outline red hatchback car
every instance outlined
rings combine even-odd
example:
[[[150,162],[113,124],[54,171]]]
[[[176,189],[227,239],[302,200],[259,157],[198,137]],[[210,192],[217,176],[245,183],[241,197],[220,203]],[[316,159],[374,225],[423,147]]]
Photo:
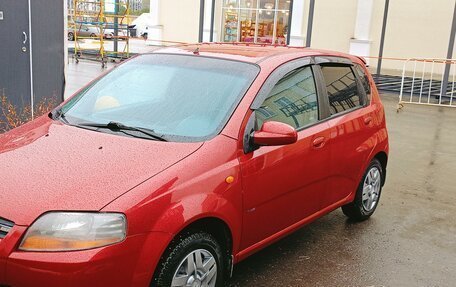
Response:
[[[373,81],[362,59],[344,54],[313,49],[232,44],[201,44],[166,48],[129,60],[88,85],[50,114],[0,136],[0,285],[17,287],[130,286],[222,286],[230,276],[234,264],[310,222],[340,207],[347,216],[355,220],[366,220],[376,209],[385,179],[388,154],[388,138],[383,107]]]

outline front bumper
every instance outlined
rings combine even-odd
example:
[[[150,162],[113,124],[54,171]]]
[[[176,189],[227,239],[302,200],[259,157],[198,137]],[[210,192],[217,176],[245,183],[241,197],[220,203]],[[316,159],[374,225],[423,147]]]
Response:
[[[16,249],[22,235],[25,231],[26,227],[15,226],[7,236],[0,241],[0,286],[25,287],[81,287],[104,287],[129,286],[148,287],[150,283],[154,270],[163,251],[171,239],[171,235],[166,233],[152,233],[130,236],[123,242],[110,246],[86,251],[64,252],[23,252]]]

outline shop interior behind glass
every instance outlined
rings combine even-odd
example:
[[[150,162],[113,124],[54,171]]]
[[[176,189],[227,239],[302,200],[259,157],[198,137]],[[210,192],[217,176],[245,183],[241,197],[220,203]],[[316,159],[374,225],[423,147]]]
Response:
[[[290,9],[290,0],[223,0],[222,11],[222,40],[226,42],[245,42],[286,45],[287,41],[288,26]]]

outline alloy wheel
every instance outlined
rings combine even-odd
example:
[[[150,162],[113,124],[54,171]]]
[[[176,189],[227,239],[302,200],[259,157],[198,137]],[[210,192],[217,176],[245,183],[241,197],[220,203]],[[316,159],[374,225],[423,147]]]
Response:
[[[377,166],[373,166],[368,172],[365,178],[363,187],[362,200],[362,204],[365,211],[369,212],[374,209],[378,201],[379,196],[381,187],[381,173]]]
[[[188,254],[185,258],[180,264],[175,273],[172,282],[172,287],[214,287],[216,283],[217,275],[217,264],[215,259],[213,255],[208,251],[204,249],[199,249]]]

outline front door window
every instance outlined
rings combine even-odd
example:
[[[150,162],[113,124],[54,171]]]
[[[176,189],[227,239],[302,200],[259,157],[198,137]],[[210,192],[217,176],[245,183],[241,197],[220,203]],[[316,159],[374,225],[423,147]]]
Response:
[[[274,87],[261,106],[255,111],[256,117],[256,124],[258,128],[262,126],[265,121],[276,121],[285,123],[299,130],[318,121],[318,107],[316,87],[311,67],[307,66],[292,71],[285,75]]]

